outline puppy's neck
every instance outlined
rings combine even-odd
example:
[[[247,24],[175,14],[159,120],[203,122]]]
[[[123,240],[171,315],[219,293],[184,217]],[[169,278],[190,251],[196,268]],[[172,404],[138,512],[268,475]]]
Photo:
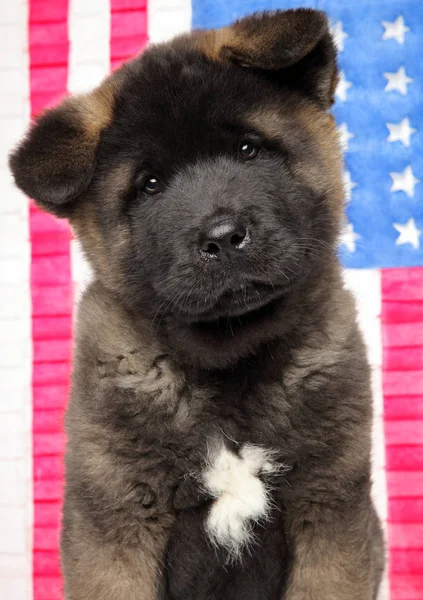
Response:
[[[333,321],[339,319],[346,324],[354,321],[354,310],[349,304],[343,285],[339,262],[335,259],[327,264],[324,273],[319,273],[303,282],[298,288],[290,290],[289,294],[277,300],[263,311],[241,318],[223,319],[215,323],[184,323],[171,315],[164,318],[157,330],[157,334],[170,349],[179,363],[189,368],[210,371],[233,370],[246,363],[266,365],[276,360],[279,365],[288,361],[291,354],[297,349],[324,335]]]

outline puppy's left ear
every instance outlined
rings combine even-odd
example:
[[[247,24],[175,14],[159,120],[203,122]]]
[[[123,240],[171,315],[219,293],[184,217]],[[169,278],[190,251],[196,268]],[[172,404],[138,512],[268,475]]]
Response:
[[[335,45],[329,31],[327,17],[322,11],[310,9],[291,10],[257,13],[239,20],[229,27],[204,33],[204,52],[212,59],[222,62],[232,62],[244,67],[265,71],[284,85],[302,92],[324,108],[329,108],[333,103],[338,76]]]

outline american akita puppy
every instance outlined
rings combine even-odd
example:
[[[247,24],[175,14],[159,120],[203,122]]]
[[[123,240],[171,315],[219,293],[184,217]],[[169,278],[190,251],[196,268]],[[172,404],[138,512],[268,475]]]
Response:
[[[337,80],[336,53],[324,13],[302,9],[255,14],[221,30],[196,31],[150,48],[114,73],[90,94],[69,98],[39,117],[10,159],[17,185],[46,210],[69,220],[96,274],[79,307],[72,387],[67,416],[66,490],[62,540],[62,557],[66,600],[374,600],[384,563],[382,537],[370,496],[370,434],[372,415],[369,369],[351,294],[344,289],[337,254],[337,238],[343,214],[342,165],[335,122],[329,112]]]

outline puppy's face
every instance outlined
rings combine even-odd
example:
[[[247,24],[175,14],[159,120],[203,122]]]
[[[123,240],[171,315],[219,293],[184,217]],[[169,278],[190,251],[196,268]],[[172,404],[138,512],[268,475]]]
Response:
[[[300,286],[319,271],[335,241],[342,205],[338,144],[334,125],[326,110],[332,102],[336,78],[335,54],[324,16],[319,11],[284,11],[248,18],[227,29],[184,36],[167,45],[152,48],[117,72],[89,96],[71,99],[41,117],[10,161],[18,184],[48,210],[69,218],[95,270],[106,286],[118,292],[128,306],[189,324],[210,323],[223,319],[259,313]]]

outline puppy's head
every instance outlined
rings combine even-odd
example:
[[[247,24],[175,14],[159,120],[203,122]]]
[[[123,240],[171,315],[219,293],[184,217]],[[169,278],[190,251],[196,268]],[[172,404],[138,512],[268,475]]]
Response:
[[[266,325],[275,305],[307,288],[333,254],[342,210],[341,167],[335,123],[326,110],[331,106],[337,79],[335,50],[323,12],[302,9],[253,15],[225,29],[193,32],[168,44],[153,47],[123,67],[89,95],[71,98],[39,117],[9,161],[17,184],[45,210],[69,219],[98,277],[130,307],[168,324],[171,335],[187,348],[195,338],[193,355],[209,352],[211,342],[227,335],[232,339],[220,353],[223,365],[248,352],[266,336]],[[220,364],[217,357],[203,360],[208,365]],[[269,335],[275,326],[268,324]]]

